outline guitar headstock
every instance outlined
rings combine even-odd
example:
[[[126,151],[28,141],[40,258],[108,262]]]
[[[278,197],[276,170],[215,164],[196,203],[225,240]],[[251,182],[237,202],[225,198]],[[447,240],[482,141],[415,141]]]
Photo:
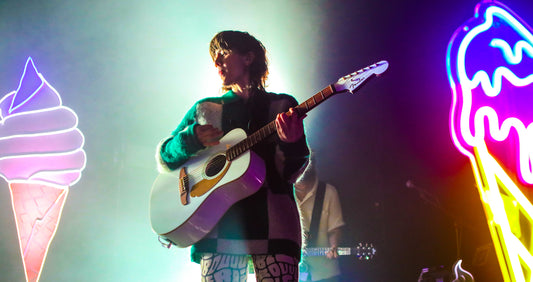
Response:
[[[352,93],[366,82],[370,78],[374,76],[378,76],[386,71],[389,65],[387,61],[380,61],[380,62],[373,64],[359,70],[348,75],[342,77],[333,85],[336,92],[344,92],[348,91]]]
[[[377,252],[372,243],[368,243],[362,244],[364,243],[359,243],[355,248],[354,246],[353,251],[356,256],[361,260],[369,260],[373,258],[376,254],[376,252]]]

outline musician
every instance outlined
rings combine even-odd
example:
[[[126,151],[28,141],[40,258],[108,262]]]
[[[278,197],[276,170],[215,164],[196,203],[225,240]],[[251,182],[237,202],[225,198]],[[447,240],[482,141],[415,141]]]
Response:
[[[190,157],[201,153],[204,148],[218,144],[221,137],[235,128],[243,128],[249,135],[275,119],[276,133],[251,148],[266,164],[266,179],[259,191],[233,205],[223,216],[213,230],[191,247],[192,260],[201,264],[202,281],[246,281],[246,271],[249,258],[253,260],[257,281],[298,281],[298,265],[301,253],[301,233],[299,213],[294,196],[293,183],[308,161],[309,152],[303,126],[303,118],[293,109],[298,103],[291,95],[265,92],[265,86],[268,70],[265,48],[261,42],[247,32],[235,31],[222,31],[214,36],[210,43],[209,51],[222,82],[222,88],[225,92],[222,96],[203,99],[194,104],[168,139],[162,141],[156,156],[163,170],[175,170],[186,162]]]
[[[313,222],[316,221],[317,227],[314,235],[312,230],[306,241],[306,247],[329,247],[330,249],[325,256],[307,256],[304,254],[300,276],[301,281],[341,281],[341,273],[338,258],[337,249],[341,240],[342,228],[345,224],[343,220],[342,211],[338,194],[336,188],[330,184],[320,181],[317,174],[315,156],[312,154],[311,160],[305,171],[295,185],[295,189],[297,197],[297,201],[302,216],[303,228],[308,235]],[[322,208],[320,212],[316,213],[313,210],[320,205],[317,201],[321,201]],[[318,190],[324,189],[322,195]]]

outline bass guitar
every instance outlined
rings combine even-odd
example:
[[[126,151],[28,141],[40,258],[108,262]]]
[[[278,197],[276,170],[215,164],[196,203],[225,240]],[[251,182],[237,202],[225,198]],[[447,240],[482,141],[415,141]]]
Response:
[[[376,250],[372,244],[364,244],[360,243],[354,247],[338,247],[337,252],[339,256],[354,256],[362,260],[369,260],[373,258],[376,254]],[[326,247],[310,247],[304,249],[302,253],[303,257],[316,256],[326,256],[331,249]]]
[[[360,243],[355,247],[341,247],[337,248],[337,252],[339,256],[354,256],[360,260],[371,260],[376,254],[376,250],[372,244],[364,244]],[[315,256],[326,256],[330,249],[331,248],[305,248],[302,254],[303,258],[299,265],[299,277],[301,281],[307,281],[312,274],[313,270],[311,266],[307,262],[306,257]]]
[[[218,145],[207,148],[191,158],[183,165],[174,171],[160,173],[154,181],[150,194],[150,218],[152,229],[156,234],[180,247],[187,247],[197,242],[213,229],[220,219],[233,204],[257,192],[264,182],[265,176],[265,166],[263,160],[249,149],[272,134],[276,132],[275,122],[272,121],[249,136],[241,129],[234,129],[221,138]],[[295,108],[299,115],[303,115],[327,99],[338,93],[354,92],[372,77],[379,75],[386,71],[388,67],[388,61],[381,61],[340,78],[336,83],[328,86]]]
[[[341,247],[337,248],[337,252],[339,256],[354,256],[360,260],[370,260],[376,255],[377,251],[372,244],[364,243],[366,244],[360,243],[354,247]],[[311,271],[310,267],[306,261],[306,257],[315,256],[326,256],[330,249],[331,248],[319,247],[314,248],[311,247],[303,249],[302,254],[303,259],[299,264],[299,276],[301,281],[305,281],[309,276]],[[248,273],[254,273],[254,266],[252,260],[249,260],[248,265]]]

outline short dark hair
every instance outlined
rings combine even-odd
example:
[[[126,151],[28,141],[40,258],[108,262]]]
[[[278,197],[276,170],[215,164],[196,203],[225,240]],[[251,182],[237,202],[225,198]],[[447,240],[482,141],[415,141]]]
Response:
[[[216,34],[212,39],[210,43],[209,50],[212,59],[215,60],[217,50],[228,50],[235,51],[243,55],[249,52],[254,53],[254,59],[250,67],[250,79],[253,87],[261,90],[265,90],[265,85],[268,74],[268,61],[266,57],[266,50],[263,44],[253,36],[246,32],[230,30],[222,31]]]

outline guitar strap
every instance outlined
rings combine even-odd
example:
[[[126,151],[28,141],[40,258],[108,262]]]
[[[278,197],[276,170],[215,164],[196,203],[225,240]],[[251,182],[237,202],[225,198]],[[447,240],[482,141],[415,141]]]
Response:
[[[325,192],[326,183],[319,180],[314,203],[313,210],[311,218],[309,234],[309,246],[316,246],[317,242],[319,224],[320,222],[323,205]]]

